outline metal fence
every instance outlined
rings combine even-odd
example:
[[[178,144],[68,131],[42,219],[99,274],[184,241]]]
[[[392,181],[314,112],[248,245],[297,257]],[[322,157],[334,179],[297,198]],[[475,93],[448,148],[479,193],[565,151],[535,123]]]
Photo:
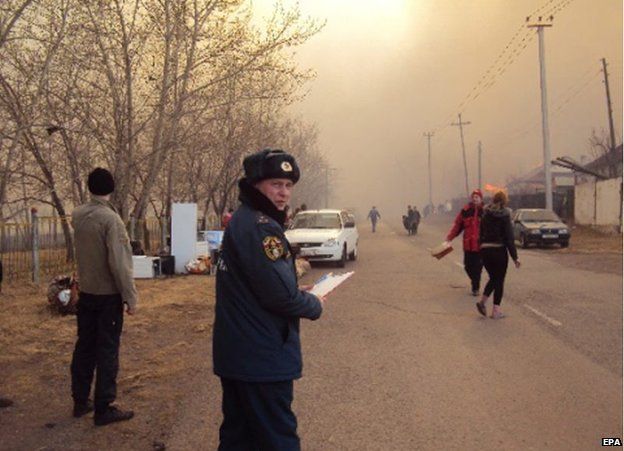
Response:
[[[574,221],[574,189],[570,189],[557,192],[553,192],[553,211],[561,218],[566,221]],[[509,207],[514,210],[520,208],[545,208],[545,193],[536,193],[534,194],[513,194],[509,196]]]
[[[71,253],[67,252],[67,247],[63,230],[63,225],[69,218],[49,217],[38,217],[36,213],[32,213],[30,221],[21,223],[0,222],[0,259],[2,263],[2,280],[15,281],[31,280],[38,283],[40,278],[74,271],[74,265]]]
[[[73,273],[76,269],[72,245],[68,246],[67,239],[73,244],[73,231],[69,217],[39,217],[36,212],[32,212],[30,220],[25,222],[10,222],[0,223],[0,258],[1,266],[0,281],[17,282],[23,281],[44,282],[57,275]],[[163,252],[169,252],[171,243],[169,234],[170,226],[170,217],[159,218],[151,217],[144,220],[129,219],[128,226],[130,239],[137,242],[137,246],[150,256]],[[198,220],[197,230],[213,229],[217,222],[213,217],[205,222]],[[68,228],[69,238],[65,237],[64,226]]]

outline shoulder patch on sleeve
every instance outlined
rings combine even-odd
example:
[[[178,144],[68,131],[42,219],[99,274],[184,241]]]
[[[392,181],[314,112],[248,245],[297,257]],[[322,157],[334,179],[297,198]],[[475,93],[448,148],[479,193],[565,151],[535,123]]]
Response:
[[[284,255],[284,245],[281,239],[275,236],[268,236],[263,239],[263,248],[266,255],[271,261],[276,261]]]

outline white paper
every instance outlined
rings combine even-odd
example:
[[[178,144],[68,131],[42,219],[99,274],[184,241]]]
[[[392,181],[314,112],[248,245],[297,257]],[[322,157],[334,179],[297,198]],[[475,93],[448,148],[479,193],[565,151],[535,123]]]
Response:
[[[324,276],[320,279],[316,283],[309,292],[319,297],[325,296],[336,288],[353,275],[354,273],[353,271],[345,273],[336,275],[329,273]]]

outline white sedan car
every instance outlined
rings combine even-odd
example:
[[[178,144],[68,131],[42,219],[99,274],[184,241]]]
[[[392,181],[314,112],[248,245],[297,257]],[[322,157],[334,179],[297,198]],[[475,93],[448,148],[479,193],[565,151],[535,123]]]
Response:
[[[299,212],[293,219],[291,226],[286,232],[286,237],[294,248],[300,249],[299,255],[310,261],[335,261],[340,268],[345,266],[347,259],[356,260],[358,252],[358,243],[359,237],[353,215],[343,210],[336,210],[325,209],[321,210],[311,210]]]

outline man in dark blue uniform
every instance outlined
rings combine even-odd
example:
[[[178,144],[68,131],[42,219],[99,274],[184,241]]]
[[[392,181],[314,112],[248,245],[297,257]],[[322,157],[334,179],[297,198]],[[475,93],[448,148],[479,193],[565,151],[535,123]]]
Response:
[[[213,335],[214,372],[221,378],[223,393],[223,422],[220,429],[220,450],[300,450],[297,432],[297,420],[291,408],[293,397],[293,380],[301,378],[302,360],[299,333],[299,318],[315,319],[320,317],[324,300],[299,289],[292,252],[284,234],[285,208],[289,201],[293,185],[299,180],[300,172],[294,157],[282,151],[268,149],[246,157],[243,163],[245,175],[239,182],[241,205],[232,217],[225,232],[217,270],[215,321]]]

